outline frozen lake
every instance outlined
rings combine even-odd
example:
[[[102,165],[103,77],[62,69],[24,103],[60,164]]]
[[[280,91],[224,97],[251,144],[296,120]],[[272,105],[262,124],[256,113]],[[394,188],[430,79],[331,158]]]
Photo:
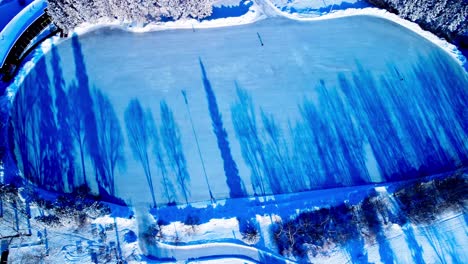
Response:
[[[136,34],[110,28],[104,28],[63,42],[44,57],[28,76],[16,97],[12,112],[12,141],[20,169],[28,179],[49,189],[68,190],[85,182],[95,190],[100,190],[132,202],[165,203],[210,200],[210,195],[220,198],[293,192],[339,186],[406,179],[448,171],[468,164],[467,120],[468,78],[462,68],[442,50],[414,33],[392,22],[368,15],[311,22],[302,22],[276,18],[264,20],[250,25],[210,29],[176,30]]]

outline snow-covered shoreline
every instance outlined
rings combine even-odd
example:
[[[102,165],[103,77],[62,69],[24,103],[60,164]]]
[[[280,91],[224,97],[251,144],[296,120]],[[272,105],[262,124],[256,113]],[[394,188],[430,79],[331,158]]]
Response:
[[[198,29],[215,28],[244,25],[253,23],[267,18],[276,16],[299,21],[318,21],[348,17],[355,16],[373,16],[388,20],[406,28],[419,35],[444,50],[449,54],[462,66],[468,63],[467,59],[461,53],[456,46],[430,32],[423,29],[416,23],[404,19],[383,9],[371,7],[359,9],[353,8],[337,10],[327,14],[312,17],[298,13],[293,14],[281,11],[268,0],[257,0],[251,7],[248,13],[239,17],[232,17],[200,21],[193,19],[154,23],[143,26],[139,26],[128,22],[112,21],[104,19],[95,24],[85,23],[75,29],[71,34],[75,34],[82,35],[106,27],[113,27],[133,33],[143,33],[157,31],[184,29]]]
[[[385,10],[371,7],[360,9],[353,8],[340,10],[334,10],[333,12],[319,16],[311,17],[305,14],[303,15],[297,13],[293,14],[281,11],[268,0],[257,0],[250,8],[249,12],[241,16],[202,21],[191,19],[166,22],[159,22],[141,26],[127,22],[117,21],[110,21],[107,19],[102,19],[97,23],[93,24],[89,23],[85,23],[75,29],[71,34],[83,35],[101,28],[112,27],[134,33],[143,33],[157,31],[185,29],[183,30],[195,30],[199,29],[246,25],[271,17],[283,17],[289,19],[301,21],[317,21],[341,18],[353,16],[372,16],[377,17],[391,21],[410,30],[439,47],[449,54],[460,66],[465,67],[468,63],[467,59],[463,55],[456,46],[428,31],[423,30],[418,24],[399,17]],[[7,90],[7,97],[12,100],[17,89],[22,82],[24,78],[34,66],[37,60],[50,50],[51,46],[58,44],[65,39],[57,37],[53,37],[43,42],[33,55],[31,59],[22,66]]]

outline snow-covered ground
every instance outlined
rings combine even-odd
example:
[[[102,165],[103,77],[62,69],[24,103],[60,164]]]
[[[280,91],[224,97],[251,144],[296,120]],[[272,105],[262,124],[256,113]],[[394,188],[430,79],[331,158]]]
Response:
[[[58,226],[51,226],[34,220],[39,208],[31,206],[31,235],[16,239],[10,244],[10,255],[11,263],[24,263],[31,260],[35,263],[93,263],[91,255],[95,252],[99,263],[115,263],[118,256],[130,263],[151,263],[155,262],[174,263],[219,263],[219,261],[230,263],[297,263],[291,256],[282,256],[277,253],[276,244],[271,233],[272,227],[276,222],[290,218],[285,215],[281,217],[272,212],[297,208],[295,213],[287,213],[293,218],[301,212],[319,210],[325,203],[310,201],[310,197],[320,197],[325,200],[335,200],[334,193],[355,198],[350,204],[358,203],[364,198],[362,194],[374,189],[388,207],[393,207],[387,202],[395,198],[386,191],[398,186],[415,184],[413,182],[377,186],[363,186],[356,189],[337,189],[329,192],[305,193],[296,194],[294,199],[279,199],[275,206],[262,212],[262,207],[268,207],[268,202],[259,205],[257,212],[252,214],[258,225],[258,234],[254,240],[245,240],[239,230],[239,221],[235,218],[214,218],[209,221],[191,224],[183,224],[177,221],[163,224],[154,232],[147,228],[157,223],[155,219],[149,215],[144,207],[135,207],[135,214],[122,213],[125,209],[112,206],[114,216],[102,216],[78,226],[72,217]],[[387,263],[391,260],[400,263],[466,263],[468,256],[465,249],[468,243],[466,235],[466,215],[463,211],[446,209],[442,215],[434,215],[434,220],[423,224],[408,223],[401,225],[394,223],[386,224],[382,221],[382,232],[377,239],[365,229],[365,222],[360,232],[364,233],[363,255],[367,261],[374,263]],[[350,254],[350,250],[330,244],[328,250],[323,250],[308,260],[314,263],[354,263],[360,260]],[[4,216],[2,223],[7,228],[14,226],[14,216],[10,213],[11,209],[5,201],[3,210]],[[20,229],[26,231],[26,220],[21,214]],[[382,238],[386,240],[385,249],[382,244]],[[336,201],[332,206],[339,205],[340,201]],[[445,175],[440,175],[438,179],[443,179]]]
[[[366,2],[362,0],[272,0],[271,3],[281,11],[293,14],[295,13],[304,16],[308,16],[312,17],[332,13],[333,11],[346,9],[353,8],[363,8],[371,6]]]

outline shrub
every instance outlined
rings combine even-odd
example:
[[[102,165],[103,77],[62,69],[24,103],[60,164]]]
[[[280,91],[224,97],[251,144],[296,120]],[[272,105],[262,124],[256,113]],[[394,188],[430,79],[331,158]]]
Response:
[[[164,220],[160,218],[157,220],[157,225],[161,227],[162,226],[166,226],[170,224],[170,223],[165,220]]]
[[[189,214],[184,221],[184,224],[188,225],[193,226],[200,224],[200,219],[197,215]]]
[[[291,248],[291,245],[293,242],[287,234],[288,233],[284,232],[285,226],[283,222],[275,222],[271,227],[272,234],[278,248],[279,253],[283,255],[287,255]]]
[[[80,214],[79,212],[77,216],[76,214],[75,221],[78,227],[85,227],[83,226],[87,223],[88,217],[86,213],[80,212]]]
[[[297,257],[304,257],[309,253],[315,254],[332,246],[337,245],[344,246],[349,245],[350,241],[362,241],[363,233],[367,236],[375,236],[383,232],[382,224],[396,223],[404,226],[410,219],[414,222],[429,222],[435,219],[436,215],[441,213],[451,208],[457,208],[461,210],[466,199],[467,181],[465,175],[456,175],[442,179],[435,179],[428,182],[420,182],[406,183],[394,192],[394,196],[400,208],[399,212],[388,208],[389,202],[386,196],[380,196],[376,191],[371,191],[359,204],[350,206],[345,203],[328,208],[324,208],[309,212],[303,212],[291,219],[277,222],[272,225],[272,234],[280,253],[284,255],[293,255]],[[239,220],[241,230],[241,222],[246,220]]]
[[[150,245],[154,244],[156,242],[156,238],[160,232],[160,230],[158,226],[155,224],[151,224],[153,225],[148,226],[142,235],[142,238],[145,243],[145,244]]]
[[[0,184],[0,198],[4,200],[4,201],[11,202],[18,200],[18,189],[15,185],[9,184]]]
[[[423,182],[415,183],[409,186],[404,186],[395,192],[394,196],[399,205],[402,212],[406,217],[417,223],[429,223],[436,219],[436,215],[440,214],[449,209],[454,208],[460,210],[466,200],[466,191],[468,188],[467,181],[463,175],[455,175],[442,179],[435,179],[429,182]]]
[[[130,230],[124,234],[124,241],[127,243],[132,243],[136,241],[137,241],[137,236],[135,232],[131,230]]]
[[[48,215],[39,216],[35,217],[36,220],[45,224],[46,225],[53,227],[60,226],[61,224],[60,218],[55,215],[50,214]]]
[[[278,247],[280,253],[284,255],[291,254],[302,258],[306,256],[309,251],[313,250],[314,253],[330,244],[344,245],[350,239],[358,236],[359,232],[356,219],[352,207],[343,204],[335,207],[321,209],[309,212],[304,212],[289,221],[275,223],[272,227],[273,237]]]
[[[259,237],[259,229],[258,224],[257,224],[255,219],[254,219],[237,218],[237,219],[239,223],[239,231],[241,234],[243,239],[249,242],[249,243],[253,243],[257,241]]]

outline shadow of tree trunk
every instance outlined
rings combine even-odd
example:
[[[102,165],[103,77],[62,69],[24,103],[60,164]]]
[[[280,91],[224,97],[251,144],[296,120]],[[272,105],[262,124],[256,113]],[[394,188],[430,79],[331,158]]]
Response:
[[[222,117],[219,111],[215,95],[210,82],[208,78],[202,61],[199,59],[200,66],[202,73],[202,79],[207,98],[210,115],[212,122],[213,130],[216,136],[219,150],[220,150],[223,161],[224,169],[226,178],[226,182],[230,191],[230,197],[233,198],[246,197],[247,195],[243,187],[243,183],[239,175],[237,165],[232,156],[227,133],[223,125]]]

